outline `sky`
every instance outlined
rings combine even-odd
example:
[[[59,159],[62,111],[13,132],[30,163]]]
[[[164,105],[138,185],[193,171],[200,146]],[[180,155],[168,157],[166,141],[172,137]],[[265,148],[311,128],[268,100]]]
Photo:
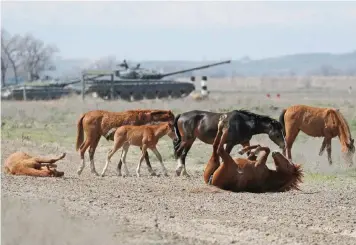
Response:
[[[356,2],[325,2],[317,1],[313,2],[299,1],[292,2],[246,1],[164,1],[160,2],[138,1],[110,1],[104,2],[60,1],[1,1],[1,26],[11,33],[31,33],[45,42],[57,45],[61,57],[70,59],[85,58],[96,59],[110,55],[131,60],[210,60],[239,59],[245,56],[256,59],[299,53],[318,52],[343,53],[356,50]]]

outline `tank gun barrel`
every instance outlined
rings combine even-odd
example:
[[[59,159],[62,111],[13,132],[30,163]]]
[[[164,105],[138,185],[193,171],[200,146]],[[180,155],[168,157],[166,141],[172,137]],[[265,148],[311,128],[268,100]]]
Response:
[[[231,63],[231,60],[228,60],[224,61],[216,63],[206,65],[193,68],[187,69],[182,70],[168,73],[164,74],[162,74],[161,78],[168,76],[169,76],[173,75],[187,72],[196,70],[205,69],[210,67],[219,65],[224,64]]]

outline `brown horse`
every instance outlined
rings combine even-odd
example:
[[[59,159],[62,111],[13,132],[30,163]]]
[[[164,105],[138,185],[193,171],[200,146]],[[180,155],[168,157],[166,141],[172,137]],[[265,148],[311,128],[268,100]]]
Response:
[[[338,136],[342,147],[342,152],[346,153],[345,157],[350,166],[353,164],[352,158],[355,151],[354,140],[352,138],[348,123],[340,112],[339,110],[331,108],[321,108],[302,105],[295,105],[283,110],[279,119],[284,128],[286,137],[286,150],[282,153],[290,159],[292,159],[291,150],[293,144],[299,132],[301,131],[310,136],[315,137],[324,137],[319,154],[321,156],[326,148],[328,156],[328,160],[330,165],[332,164],[331,151],[331,139]]]
[[[258,145],[244,147],[239,153],[243,154],[253,149],[248,158],[240,158],[232,159],[223,146],[225,144],[228,134],[228,127],[226,124],[226,115],[221,115],[218,127],[218,131],[213,144],[213,152],[204,172],[204,181],[221,189],[236,192],[240,192],[244,191],[260,193],[261,192],[278,192],[287,191],[293,189],[299,190],[298,186],[303,175],[300,165],[295,165],[289,161],[280,153],[276,151],[272,152],[272,157],[276,166],[276,170],[271,170],[265,165],[270,151],[269,147],[262,147]],[[259,152],[263,152],[259,158],[255,157]],[[219,161],[220,156],[223,161],[220,165]]]
[[[60,156],[56,158],[40,157],[34,157],[24,152],[15,152],[6,159],[4,167],[4,171],[9,174],[16,175],[24,175],[38,177],[60,177],[64,175],[64,172],[60,172],[56,170],[57,165],[54,163],[64,158],[66,154],[64,153]]]
[[[115,132],[114,137],[114,144],[113,148],[108,153],[106,163],[100,176],[104,176],[111,158],[115,153],[118,150],[123,146],[123,150],[120,158],[124,165],[125,169],[126,175],[130,175],[126,163],[126,156],[130,145],[138,146],[141,148],[142,154],[138,165],[136,171],[137,176],[140,177],[140,170],[142,162],[147,151],[148,148],[154,153],[160,162],[164,175],[168,177],[167,171],[163,163],[161,155],[158,151],[156,146],[160,138],[167,134],[171,139],[175,139],[174,127],[172,122],[166,122],[155,125],[147,125],[135,126],[127,125],[119,127]],[[151,175],[155,176],[156,174],[149,166],[148,170]],[[119,176],[121,176],[121,169],[118,165],[117,171]]]
[[[77,172],[79,176],[82,172],[85,166],[84,154],[89,146],[89,153],[91,172],[97,175],[100,175],[96,172],[94,162],[94,153],[102,135],[108,140],[113,140],[113,134],[118,127],[125,125],[141,125],[159,122],[174,122],[174,114],[169,110],[130,110],[122,112],[113,112],[101,110],[95,110],[82,114],[77,123],[77,131],[76,150],[80,149],[80,154],[82,162]],[[148,153],[146,153],[145,158],[147,166],[151,169]],[[84,131],[86,134],[86,139],[84,142]],[[121,159],[118,165],[121,167],[122,164]]]

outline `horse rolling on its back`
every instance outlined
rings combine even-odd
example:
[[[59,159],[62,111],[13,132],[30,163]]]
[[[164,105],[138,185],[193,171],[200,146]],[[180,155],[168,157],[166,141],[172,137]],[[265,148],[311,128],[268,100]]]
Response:
[[[328,157],[328,161],[330,165],[332,164],[331,151],[331,139],[338,136],[342,147],[342,152],[346,153],[346,159],[351,166],[353,163],[352,157],[355,151],[354,139],[352,139],[350,130],[347,122],[339,110],[331,108],[321,108],[303,105],[294,105],[283,110],[279,119],[285,130],[286,140],[286,150],[282,153],[292,160],[291,150],[294,142],[299,132],[301,131],[310,136],[315,137],[324,137],[320,150],[319,155],[323,153],[326,147]]]
[[[89,112],[82,114],[77,123],[77,133],[76,150],[80,150],[80,155],[82,162],[77,172],[80,176],[85,166],[84,155],[88,147],[89,149],[89,153],[91,172],[97,175],[100,175],[95,171],[94,158],[95,150],[102,135],[108,140],[113,140],[113,132],[119,127],[125,125],[143,125],[158,122],[173,122],[174,118],[174,114],[169,110],[156,110],[152,109],[150,110],[131,110],[120,112],[115,112],[100,110],[89,111]],[[151,168],[149,160],[148,153],[146,153],[145,158],[147,166]],[[86,135],[86,139],[84,142],[84,131]],[[118,165],[121,166],[122,162],[120,161]]]
[[[229,125],[229,133],[226,142],[226,150],[229,154],[233,147],[238,144],[249,147],[252,136],[258,134],[267,134],[271,140],[281,148],[285,148],[285,140],[282,125],[276,120],[270,117],[253,113],[246,110],[234,110],[227,113],[219,113],[204,111],[194,110],[177,115],[175,119],[174,126],[177,138],[174,142],[174,155],[178,158],[178,163],[175,174],[180,175],[183,169],[183,175],[187,175],[185,168],[185,158],[196,138],[208,144],[213,144],[213,142],[218,130],[218,122],[221,115],[226,114]]]
[[[115,153],[118,150],[123,147],[121,158],[125,168],[126,175],[129,175],[128,169],[126,163],[126,156],[130,145],[138,146],[142,149],[142,154],[137,168],[136,173],[139,178],[140,174],[140,167],[146,153],[147,149],[151,149],[160,162],[164,175],[168,176],[167,171],[163,163],[161,155],[158,151],[156,146],[160,138],[167,134],[174,141],[175,137],[173,126],[173,123],[167,122],[155,125],[151,125],[133,126],[128,125],[119,127],[115,132],[114,137],[114,144],[113,148],[108,153],[107,157],[106,164],[102,172],[101,176],[104,176],[111,158]],[[147,168],[152,175],[156,175],[152,168]],[[120,177],[121,175],[121,166],[118,166],[117,170]]]
[[[280,153],[276,151],[271,153],[276,167],[276,170],[271,170],[265,165],[270,152],[270,148],[257,145],[244,147],[239,153],[243,154],[251,150],[253,150],[248,158],[233,158],[224,150],[223,146],[229,134],[228,127],[226,119],[226,115],[222,115],[219,122],[217,134],[213,144],[213,152],[204,172],[204,182],[222,189],[237,192],[245,191],[254,192],[274,192],[287,191],[293,189],[299,189],[298,186],[302,179],[303,174],[300,165],[293,164]],[[223,162],[221,164],[218,157],[221,157]],[[261,152],[260,156],[256,156]]]

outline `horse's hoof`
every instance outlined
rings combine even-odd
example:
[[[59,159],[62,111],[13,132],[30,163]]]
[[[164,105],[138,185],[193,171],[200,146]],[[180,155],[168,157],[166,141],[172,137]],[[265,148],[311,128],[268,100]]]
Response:
[[[154,172],[151,172],[151,176],[156,176],[158,175]]]
[[[181,172],[177,170],[174,172],[176,172],[176,176],[180,176],[180,174]]]

